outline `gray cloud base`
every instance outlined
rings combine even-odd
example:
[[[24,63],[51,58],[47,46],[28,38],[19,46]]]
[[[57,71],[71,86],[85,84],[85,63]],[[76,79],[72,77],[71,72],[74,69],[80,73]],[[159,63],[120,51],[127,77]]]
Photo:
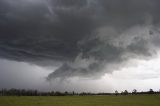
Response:
[[[92,77],[99,76],[107,72],[111,72],[113,70],[109,68],[104,71],[104,67],[106,68],[110,64],[117,64],[127,60],[128,59],[136,57],[140,57],[151,56],[159,47],[159,39],[160,41],[159,32],[160,32],[159,23],[160,19],[159,8],[160,0],[117,0],[119,1],[111,0],[13,0],[0,0],[0,57],[3,58],[10,59],[18,61],[23,61],[35,64],[46,66],[51,66],[55,64],[59,63],[60,67],[48,76],[48,80],[65,77],[65,78],[74,76],[87,77]]]

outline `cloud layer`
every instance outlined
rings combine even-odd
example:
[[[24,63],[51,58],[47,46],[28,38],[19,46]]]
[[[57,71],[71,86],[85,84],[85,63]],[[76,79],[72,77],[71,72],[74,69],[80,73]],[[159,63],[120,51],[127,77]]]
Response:
[[[114,70],[109,65],[115,64],[120,68],[119,64],[131,58],[143,58],[151,56],[158,51],[160,44],[160,39],[159,35],[160,29],[160,19],[159,8],[160,0],[120,0],[116,1],[112,0],[13,0],[1,0],[0,3],[0,57],[13,60],[27,62],[44,66],[50,66],[57,65],[60,67],[49,75],[47,79],[49,80],[57,78],[65,78],[74,76],[87,77],[96,77],[108,72],[112,72]]]

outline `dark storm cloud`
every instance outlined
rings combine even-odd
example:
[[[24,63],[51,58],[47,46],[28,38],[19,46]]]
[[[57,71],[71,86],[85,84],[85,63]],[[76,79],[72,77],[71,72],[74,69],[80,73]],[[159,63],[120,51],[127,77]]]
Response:
[[[159,8],[160,0],[13,0],[1,0],[0,3],[0,57],[19,61],[23,61],[41,65],[46,65],[46,63],[51,66],[58,62],[62,65],[56,70],[48,76],[48,80],[53,78],[64,77],[80,76],[91,77],[102,75],[104,73],[112,71],[112,69],[106,68],[109,64],[119,63],[131,58],[139,56],[151,56],[154,48],[159,47],[159,24],[160,19]],[[102,71],[105,66],[106,70]],[[50,62],[54,60],[54,63]]]

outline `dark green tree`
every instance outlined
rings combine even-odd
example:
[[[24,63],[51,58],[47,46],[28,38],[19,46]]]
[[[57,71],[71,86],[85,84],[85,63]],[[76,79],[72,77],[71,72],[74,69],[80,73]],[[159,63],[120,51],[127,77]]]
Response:
[[[137,94],[137,90],[135,89],[133,89],[132,94]]]
[[[115,94],[117,96],[119,94],[117,90],[116,89]]]

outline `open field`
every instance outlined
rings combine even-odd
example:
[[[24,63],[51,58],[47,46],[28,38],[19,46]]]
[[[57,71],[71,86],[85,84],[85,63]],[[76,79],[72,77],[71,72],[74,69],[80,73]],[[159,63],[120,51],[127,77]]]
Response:
[[[0,106],[160,106],[160,95],[139,95],[135,96],[61,96],[57,97],[53,96],[54,97],[16,97],[18,96],[12,97],[14,96],[10,97],[6,96],[4,97],[0,97]]]

